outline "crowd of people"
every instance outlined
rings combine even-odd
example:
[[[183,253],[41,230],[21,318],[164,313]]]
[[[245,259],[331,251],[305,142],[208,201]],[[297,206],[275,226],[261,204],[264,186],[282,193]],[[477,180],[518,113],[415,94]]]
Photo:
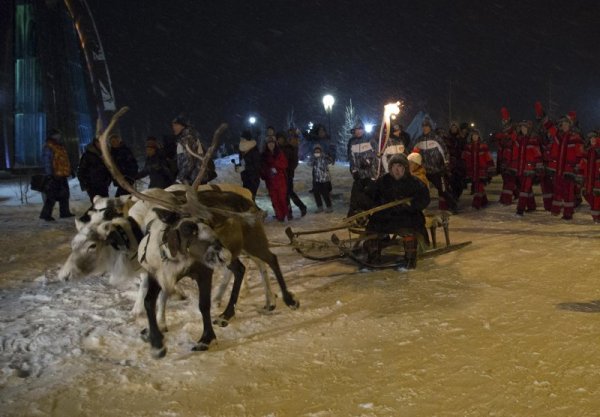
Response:
[[[347,157],[353,181],[347,215],[351,216],[381,202],[376,191],[379,179],[392,176],[394,163],[405,167],[403,175],[417,178],[425,189],[436,188],[439,209],[458,213],[458,201],[469,187],[474,209],[483,209],[490,203],[485,189],[494,175],[501,175],[502,189],[499,202],[507,206],[516,201],[516,214],[520,216],[537,209],[533,184],[540,184],[544,209],[567,220],[572,219],[575,208],[585,199],[590,206],[593,220],[600,223],[600,140],[598,132],[592,132],[583,140],[575,112],[570,112],[556,121],[550,120],[539,102],[535,106],[535,120],[513,122],[507,109],[501,108],[501,129],[491,136],[494,144],[487,144],[479,131],[464,123],[451,122],[447,130],[436,128],[428,117],[421,122],[422,134],[412,139],[399,123],[391,126],[389,137],[383,143],[366,133],[364,124],[358,119],[347,142]],[[294,219],[293,208],[297,208],[301,217],[307,215],[307,206],[294,190],[294,174],[301,156],[312,169],[312,193],[318,213],[333,211],[331,196],[332,184],[329,168],[337,159],[336,146],[323,125],[317,125],[309,138],[304,139],[297,128],[277,131],[270,125],[262,142],[249,131],[242,132],[238,146],[239,160],[234,162],[243,187],[247,188],[255,199],[262,179],[267,189],[276,219],[281,222]],[[140,170],[132,151],[116,133],[109,137],[112,158],[131,186],[141,178],[149,177],[149,187],[165,188],[176,182],[191,184],[198,174],[206,149],[197,130],[183,117],[177,117],[171,122],[174,138],[172,151],[153,137],[147,138],[145,163]],[[73,216],[68,207],[69,195],[67,179],[73,173],[58,131],[51,130],[44,148],[45,169],[49,179],[45,191],[46,197],[40,218],[51,222],[53,206],[58,202],[61,217]],[[117,188],[116,196],[127,194],[127,190],[117,184],[103,163],[98,140],[94,139],[86,148],[78,164],[77,174],[82,190],[87,192],[92,202],[95,195],[107,197],[112,182]],[[201,182],[206,183],[218,177],[214,163],[210,161]],[[493,145],[497,152],[495,162],[489,145]]]

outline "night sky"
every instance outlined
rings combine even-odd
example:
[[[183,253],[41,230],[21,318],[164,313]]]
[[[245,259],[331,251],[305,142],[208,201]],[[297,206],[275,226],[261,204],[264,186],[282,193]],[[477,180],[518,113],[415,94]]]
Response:
[[[452,111],[454,121],[474,121],[486,133],[499,126],[499,107],[508,106],[514,121],[533,117],[533,103],[539,99],[548,107],[550,94],[556,116],[575,109],[585,132],[600,125],[600,1],[525,1],[521,2],[451,1],[213,1],[182,0],[158,1],[88,0],[104,45],[118,106],[132,107],[124,122],[124,135],[169,134],[171,118],[183,111],[207,139],[221,121],[229,123],[234,140],[250,114],[258,115],[260,123],[282,129],[293,108],[295,124],[303,126],[309,121],[327,123],[321,96],[330,92],[336,99],[331,120],[334,132],[343,122],[344,108],[351,99],[362,120],[378,123],[385,103],[399,99],[406,103],[402,120],[407,125],[418,110],[427,111],[441,126],[447,126],[450,84],[452,88]]]

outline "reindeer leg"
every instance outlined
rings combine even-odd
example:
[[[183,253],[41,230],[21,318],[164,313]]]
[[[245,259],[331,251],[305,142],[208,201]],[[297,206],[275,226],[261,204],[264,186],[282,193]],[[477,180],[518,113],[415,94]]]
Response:
[[[232,276],[232,272],[228,269],[223,271],[222,277],[217,287],[215,295],[213,299],[217,306],[221,306],[222,299],[226,289]]]
[[[276,278],[281,290],[283,299],[287,306],[293,309],[297,309],[300,305],[299,301],[295,298],[293,294],[287,290],[287,287],[278,262],[277,258],[274,254],[269,252],[265,257],[265,259],[261,258],[261,259],[268,264],[275,274]]]
[[[196,345],[192,347],[192,351],[203,351],[208,350],[210,343],[217,338],[212,327],[211,314],[210,316],[211,302],[212,278],[213,271],[202,265],[198,272],[192,273],[192,278],[196,281],[199,291],[199,309],[201,313],[203,322],[203,332],[202,336]]]
[[[169,295],[165,290],[161,290],[158,297],[157,314],[157,320],[159,329],[163,332],[167,332],[168,331],[166,323],[166,307]]]
[[[263,309],[268,312],[272,311],[276,308],[275,296],[272,291],[269,279],[268,271],[266,267],[265,263],[258,259],[253,258],[256,264],[260,274],[262,281],[265,293],[266,303]]]
[[[241,286],[246,268],[240,260],[237,257],[227,268],[234,273],[234,281],[229,302],[225,309],[213,323],[217,324],[221,327],[226,327],[228,324],[230,319],[235,316],[235,306],[238,300]]]
[[[141,280],[136,299],[134,306],[131,311],[133,316],[136,317],[141,315],[145,312],[144,301],[148,288],[148,274],[143,272],[140,276]]]
[[[158,326],[156,316],[156,301],[161,288],[154,276],[148,275],[148,289],[144,301],[149,327],[142,332],[142,339],[150,342],[153,350],[152,355],[156,358],[161,358],[165,356],[167,350],[163,343],[163,339],[164,337]]]

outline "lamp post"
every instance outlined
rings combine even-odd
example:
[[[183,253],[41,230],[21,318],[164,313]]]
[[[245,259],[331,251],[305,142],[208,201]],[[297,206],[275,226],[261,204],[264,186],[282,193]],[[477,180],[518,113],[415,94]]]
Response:
[[[255,133],[256,135],[255,125],[257,120],[255,116],[251,116],[248,118],[248,122],[250,126],[250,131],[254,138]],[[258,140],[258,136],[254,139]]]
[[[325,111],[328,115],[328,133],[331,137],[332,136],[331,127],[331,118],[332,108],[335,101],[334,97],[332,95],[328,94],[323,97],[322,101],[324,106]]]

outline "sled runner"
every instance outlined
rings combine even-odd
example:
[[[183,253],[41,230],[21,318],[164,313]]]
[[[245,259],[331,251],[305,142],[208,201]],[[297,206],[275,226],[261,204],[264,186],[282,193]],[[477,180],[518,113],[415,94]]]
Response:
[[[323,261],[341,258],[349,259],[358,264],[361,268],[372,269],[399,268],[406,267],[405,252],[403,238],[415,233],[411,230],[397,230],[386,233],[367,232],[365,228],[367,217],[374,213],[403,203],[406,201],[395,201],[360,213],[354,216],[344,219],[341,224],[327,228],[303,231],[293,231],[289,226],[285,231],[291,245],[299,254],[308,259],[319,261]],[[454,244],[450,244],[449,227],[449,220],[450,214],[446,211],[428,211],[424,212],[428,237],[417,235],[417,259],[423,259],[439,255],[463,248],[471,243],[471,241]],[[338,232],[332,234],[330,241],[305,238],[310,235],[314,236],[329,232]],[[438,248],[437,235],[437,230],[440,226],[443,230],[445,245]]]

